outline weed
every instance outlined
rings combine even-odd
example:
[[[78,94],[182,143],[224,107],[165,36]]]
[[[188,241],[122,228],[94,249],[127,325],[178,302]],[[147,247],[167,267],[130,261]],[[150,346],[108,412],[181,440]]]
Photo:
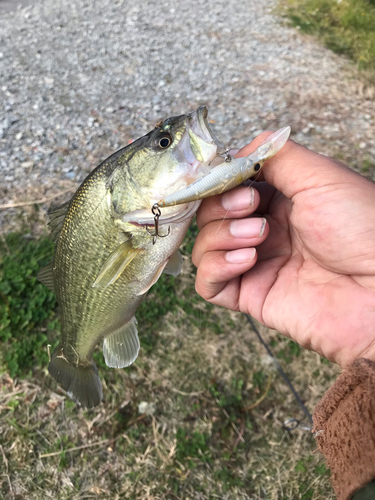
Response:
[[[260,388],[263,384],[265,380],[265,375],[263,371],[261,370],[259,371],[254,371],[253,376],[253,383],[255,387]]]
[[[367,173],[371,171],[372,168],[373,170],[375,166],[374,164],[370,159],[366,158],[364,158],[362,164],[361,169],[363,173]]]
[[[303,460],[299,460],[298,459],[297,464],[295,467],[295,471],[297,472],[301,472],[305,473],[307,470],[306,466]]]
[[[37,281],[36,276],[40,268],[51,260],[53,253],[53,243],[48,239],[33,240],[19,234],[8,234],[0,245],[0,340],[2,347],[0,362],[4,369],[8,370],[11,376],[16,376],[24,375],[36,365],[45,365],[48,361],[46,346],[52,339],[53,330],[59,329],[59,325],[55,317],[56,302],[54,293]]]
[[[190,469],[196,467],[196,460],[206,463],[211,461],[211,455],[208,443],[209,437],[207,434],[195,431],[190,435],[184,428],[179,428],[176,434],[177,443],[176,450],[176,459],[182,463],[186,463]]]
[[[283,359],[286,363],[290,364],[293,360],[295,357],[299,357],[301,352],[301,348],[297,343],[292,340],[289,340],[286,347],[282,349],[276,354],[279,359]]]
[[[302,31],[306,33],[319,36],[327,47],[337,53],[349,56],[361,70],[367,70],[371,71],[373,82],[375,78],[375,4],[373,0],[344,0],[340,1],[320,0],[281,0],[282,4],[286,6],[286,12],[293,26],[297,27]]]
[[[325,475],[331,476],[330,475],[330,468],[329,470],[323,462],[322,464],[317,465],[314,469],[316,474]]]
[[[235,472],[231,470],[224,466],[218,470],[214,471],[214,477],[223,483],[223,489],[224,493],[236,486],[241,487],[245,486],[243,480],[239,478]]]

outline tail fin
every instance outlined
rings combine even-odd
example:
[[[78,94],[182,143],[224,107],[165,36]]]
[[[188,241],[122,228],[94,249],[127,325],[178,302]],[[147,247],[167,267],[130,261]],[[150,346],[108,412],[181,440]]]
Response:
[[[101,383],[96,366],[93,362],[86,366],[81,365],[75,366],[67,361],[63,354],[62,347],[58,346],[53,353],[48,369],[50,373],[74,401],[79,403],[84,407],[91,408],[96,406],[102,401],[102,388]]]

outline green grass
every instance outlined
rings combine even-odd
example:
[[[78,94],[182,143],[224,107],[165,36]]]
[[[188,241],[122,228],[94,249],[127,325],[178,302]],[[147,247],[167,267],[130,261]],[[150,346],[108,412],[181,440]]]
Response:
[[[187,257],[179,277],[162,276],[137,312],[141,349],[137,362],[123,371],[105,368],[100,346],[95,355],[103,385],[104,401],[99,407],[89,410],[78,409],[47,373],[47,344],[56,344],[59,334],[58,311],[54,294],[36,280],[37,271],[50,260],[54,247],[48,238],[35,239],[19,234],[9,234],[0,241],[0,328],[1,352],[0,395],[1,463],[0,490],[5,499],[12,498],[77,500],[83,498],[120,499],[198,498],[208,500],[216,498],[237,499],[334,499],[328,474],[321,456],[315,452],[316,444],[309,432],[297,431],[287,436],[279,424],[290,417],[301,418],[301,413],[288,389],[269,363],[264,361],[264,350],[254,337],[242,315],[205,303],[194,291],[194,268]],[[337,369],[313,353],[307,352],[288,339],[260,327],[264,336],[287,371],[310,410],[334,380]],[[194,225],[189,231],[181,252],[188,257],[197,231]],[[154,403],[156,412],[151,416],[138,414],[138,404],[143,401]]]
[[[36,275],[40,268],[47,264],[51,260],[53,253],[53,244],[47,237],[36,241],[19,234],[11,234],[0,241],[0,340],[2,347],[0,355],[0,366],[4,365],[12,377],[26,375],[35,365],[45,365],[48,361],[47,344],[52,341],[51,335],[59,326],[55,316],[56,302],[54,294],[47,288],[36,280]]]
[[[359,69],[368,71],[375,82],[375,0],[343,0],[339,1],[329,0],[281,0],[281,4],[286,7],[286,14],[293,25],[305,33],[318,36],[326,46],[335,52],[348,56],[355,62]]]

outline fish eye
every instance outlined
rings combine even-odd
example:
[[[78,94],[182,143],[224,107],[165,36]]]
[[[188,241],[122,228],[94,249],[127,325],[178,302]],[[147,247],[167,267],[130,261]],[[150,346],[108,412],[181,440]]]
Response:
[[[172,139],[168,133],[157,139],[157,144],[160,148],[164,149],[168,148],[171,144],[172,143]]]

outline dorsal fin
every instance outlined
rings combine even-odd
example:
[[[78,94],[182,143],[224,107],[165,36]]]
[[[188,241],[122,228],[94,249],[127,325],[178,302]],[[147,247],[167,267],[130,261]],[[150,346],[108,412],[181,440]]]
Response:
[[[51,261],[51,262],[41,269],[37,275],[37,279],[43,284],[49,288],[50,290],[54,292],[53,271],[53,261]]]
[[[65,217],[68,211],[70,206],[71,200],[68,201],[58,206],[52,208],[46,213],[49,217],[49,221],[48,225],[50,226],[51,230],[51,237],[54,242],[58,239],[60,232],[62,228]]]

